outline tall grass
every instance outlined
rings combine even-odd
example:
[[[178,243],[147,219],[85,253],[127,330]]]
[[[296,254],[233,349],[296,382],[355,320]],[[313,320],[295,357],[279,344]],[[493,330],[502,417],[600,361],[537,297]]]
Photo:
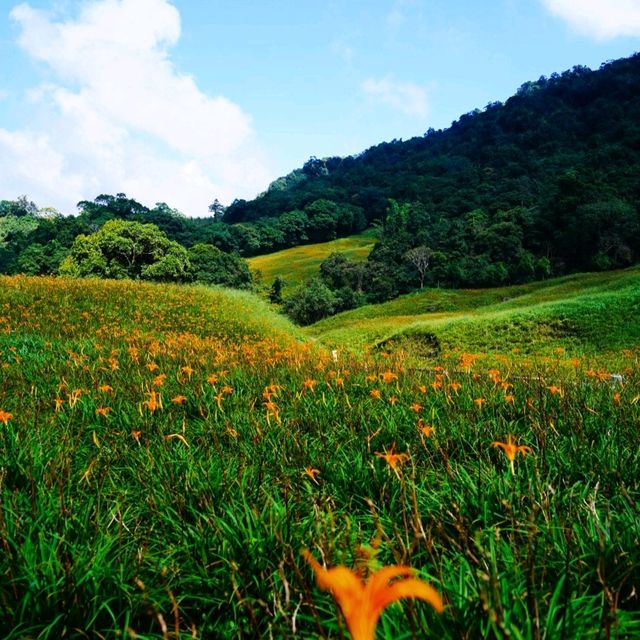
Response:
[[[214,290],[108,282],[1,278],[0,291],[0,627],[4,638],[277,638],[346,637],[347,631],[330,595],[320,592],[299,551],[306,547],[330,566],[410,564],[443,595],[447,607],[440,617],[425,604],[411,601],[386,609],[378,629],[379,638],[630,638],[640,634],[640,540],[639,498],[640,350],[630,349],[615,355],[625,379],[616,381],[584,359],[560,350],[543,360],[511,354],[491,368],[487,357],[450,350],[426,370],[411,369],[403,354],[354,357],[305,342],[291,325],[271,314],[255,298]],[[534,453],[516,458],[513,475],[504,452],[491,445],[510,436]],[[405,454],[394,471],[382,455],[391,450]]]

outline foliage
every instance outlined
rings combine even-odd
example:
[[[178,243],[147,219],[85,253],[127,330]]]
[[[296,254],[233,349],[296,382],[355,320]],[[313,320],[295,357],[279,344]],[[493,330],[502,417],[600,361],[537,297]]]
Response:
[[[100,230],[90,235],[81,235],[76,238],[68,256],[63,262],[60,268],[61,275],[69,275],[79,277],[98,277],[120,279],[125,278],[167,281],[182,281],[187,279],[189,267],[188,252],[177,243],[171,241],[155,225],[121,220],[110,220],[103,225]]]
[[[438,615],[426,603],[405,601],[383,611],[378,628],[379,638],[633,638],[640,634],[638,518],[640,463],[636,429],[640,420],[638,348],[588,358],[568,339],[545,359],[510,353],[485,355],[453,349],[418,365],[406,353],[350,356],[338,346],[336,354],[299,339],[301,334],[257,298],[245,292],[134,282],[15,277],[1,277],[0,362],[3,383],[0,387],[0,625],[5,639],[78,637],[199,638],[288,638],[339,637],[347,633],[330,594],[322,592],[299,550],[306,547],[329,568],[344,566],[372,581],[384,565],[410,566],[444,598],[444,612]],[[503,292],[451,292],[451,298],[472,304]],[[540,297],[581,285],[567,277],[539,292]],[[510,460],[497,442],[511,444],[527,454]],[[592,287],[617,292],[600,274],[590,277]],[[599,326],[600,339],[606,346],[610,328]],[[387,304],[409,306],[410,297]],[[414,296],[424,303],[433,291]]]
[[[316,278],[309,281],[288,295],[283,304],[283,309],[288,316],[297,323],[301,325],[309,325],[335,313],[338,302],[335,295],[331,291],[321,280]]]
[[[247,263],[237,255],[226,253],[212,245],[199,243],[189,249],[188,254],[190,265],[190,275],[192,280],[206,284],[216,284],[233,288],[248,288],[251,284],[251,275]]]

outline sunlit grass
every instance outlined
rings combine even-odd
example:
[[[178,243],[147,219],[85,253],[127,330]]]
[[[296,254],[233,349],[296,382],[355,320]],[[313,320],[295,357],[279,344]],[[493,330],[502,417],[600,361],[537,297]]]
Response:
[[[344,253],[350,260],[366,260],[376,241],[374,233],[370,230],[361,234],[322,243],[299,246],[270,254],[249,258],[248,262],[251,270],[259,272],[263,287],[269,287],[278,276],[286,282],[286,286],[290,288],[308,279],[318,276],[320,264],[331,254],[337,252]]]
[[[346,566],[364,577],[394,564],[410,568],[444,598],[444,611],[438,615],[425,601],[403,601],[384,610],[377,625],[377,638],[626,638],[640,634],[640,534],[637,506],[640,495],[640,351],[637,346],[621,349],[609,360],[577,353],[572,342],[540,357],[519,353],[482,355],[449,348],[416,369],[404,354],[333,354],[268,309],[254,296],[207,288],[0,277],[0,627],[6,639],[79,637],[168,638],[304,638],[347,637],[346,624],[329,593],[322,593],[300,551],[307,548],[326,567]],[[496,442],[526,448],[512,462]]]

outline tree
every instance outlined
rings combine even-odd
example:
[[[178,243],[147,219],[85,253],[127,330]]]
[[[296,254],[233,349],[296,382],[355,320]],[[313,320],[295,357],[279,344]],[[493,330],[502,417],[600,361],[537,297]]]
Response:
[[[218,199],[216,198],[213,203],[209,205],[208,210],[212,213],[213,221],[216,222],[222,221],[224,214],[226,210],[226,207],[220,203]]]
[[[289,296],[284,300],[284,310],[287,315],[300,325],[309,325],[335,313],[337,302],[336,297],[320,279],[316,278],[305,283],[299,287]]]
[[[431,258],[433,253],[431,249],[425,246],[419,246],[411,249],[404,254],[405,260],[412,264],[418,272],[420,279],[420,288],[423,289],[424,285],[424,279],[430,263]]]
[[[280,276],[277,276],[274,281],[270,289],[269,294],[269,299],[272,304],[281,304],[283,300],[282,295],[282,291],[286,283]]]
[[[215,284],[228,287],[241,289],[250,287],[252,279],[247,263],[237,254],[226,253],[211,244],[198,243],[188,250],[188,255],[190,263],[190,276],[194,281],[206,284]]]
[[[75,240],[71,248],[69,256],[60,265],[60,274],[81,277],[99,277],[119,279],[125,278],[170,281],[184,281],[188,279],[189,261],[186,249],[177,243],[172,241],[155,225],[119,220],[110,220],[98,231],[89,235],[80,234]]]

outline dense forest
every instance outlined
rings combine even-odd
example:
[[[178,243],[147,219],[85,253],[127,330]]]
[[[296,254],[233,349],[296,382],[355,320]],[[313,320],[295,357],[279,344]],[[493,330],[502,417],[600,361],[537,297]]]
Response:
[[[640,53],[631,57],[603,64],[598,71],[580,67],[524,84],[504,104],[497,102],[463,115],[446,130],[429,130],[421,137],[382,143],[354,156],[309,160],[303,167],[273,182],[266,192],[251,201],[236,200],[227,208],[214,201],[209,219],[189,219],[162,202],[150,209],[123,194],[98,196],[95,200],[79,202],[79,215],[65,216],[36,206],[25,197],[0,202],[0,272],[56,273],[71,254],[77,236],[90,237],[111,219],[155,225],[166,237],[187,250],[197,245],[215,246],[225,252],[248,256],[352,234],[374,225],[379,231],[379,241],[364,267],[334,255],[322,269],[323,286],[343,295],[334,307],[347,308],[366,300],[382,300],[422,286],[483,286],[525,281],[581,270],[598,270],[627,266],[640,260]],[[173,279],[195,277],[177,270]]]

